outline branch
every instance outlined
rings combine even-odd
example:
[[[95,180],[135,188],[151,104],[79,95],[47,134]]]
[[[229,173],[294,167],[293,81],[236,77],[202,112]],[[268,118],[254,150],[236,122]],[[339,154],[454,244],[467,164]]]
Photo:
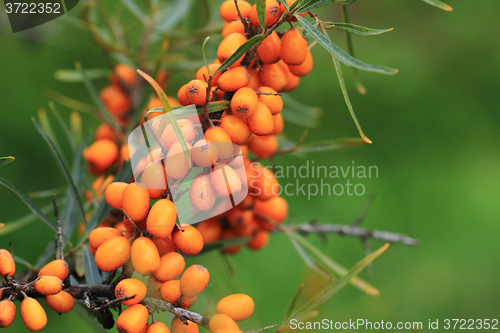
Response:
[[[203,328],[209,329],[208,324],[208,318],[205,317],[199,314],[179,307],[175,307],[172,303],[169,303],[155,298],[147,297],[142,301],[150,306],[152,306],[156,309],[170,312],[176,315],[182,319],[182,317],[199,325],[205,327]]]
[[[300,146],[304,140],[308,133],[308,130],[305,130],[294,146],[290,148],[284,149],[277,151],[272,155],[266,158],[276,157],[274,156],[282,155],[288,153],[294,152],[300,148]],[[257,157],[256,157],[252,159],[251,158],[251,162],[257,162],[265,158]]]

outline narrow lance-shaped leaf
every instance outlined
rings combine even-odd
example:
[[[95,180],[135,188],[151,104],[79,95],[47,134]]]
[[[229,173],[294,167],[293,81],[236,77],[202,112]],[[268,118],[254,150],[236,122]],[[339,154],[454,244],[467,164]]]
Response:
[[[298,15],[294,15],[297,19],[305,29],[306,31],[310,33],[313,38],[329,52],[335,57],[339,59],[343,63],[349,66],[355,67],[363,70],[385,74],[392,75],[397,73],[398,71],[394,69],[382,66],[368,64],[354,58],[345,52],[337,46],[332,42],[305,19]]]
[[[54,193],[56,195],[60,195],[65,193],[67,189],[67,187],[61,187],[59,188],[55,188],[49,189],[33,192],[29,192],[28,195],[31,198],[44,198],[53,197]]]
[[[54,74],[55,79],[59,81],[66,82],[76,83],[83,82],[83,76],[79,70],[71,69],[58,69]],[[88,69],[86,71],[87,75],[90,80],[105,78],[109,77],[109,69]]]
[[[304,284],[301,284],[297,290],[288,306],[284,317],[285,320],[284,325],[289,317],[290,319],[290,316],[295,308],[299,299],[302,294],[304,288]]]
[[[305,13],[314,9],[326,6],[331,3],[335,1],[336,0],[307,0],[309,1],[304,1],[298,8],[297,12],[300,13]]]
[[[261,35],[256,35],[248,40],[235,51],[212,75],[214,75],[225,70],[231,66],[233,64],[249,50],[255,45],[259,43],[263,40],[263,36]]]
[[[266,30],[265,18],[266,4],[266,0],[255,0],[256,9],[259,22],[261,28],[263,32]],[[286,1],[282,1],[285,2],[286,4]]]
[[[438,0],[421,0],[424,2],[428,4],[444,10],[447,11],[452,11],[453,9],[452,7]]]
[[[11,156],[6,156],[8,157],[0,157],[0,166],[2,166],[10,163],[14,161],[15,159],[15,158]]]
[[[22,258],[15,255],[14,254],[13,258],[16,263],[24,266],[30,270],[31,270],[35,267],[31,264],[26,260]]]
[[[393,28],[385,29],[374,29],[348,23],[336,22],[323,22],[324,29],[334,29],[345,32],[355,34],[361,36],[367,36],[378,35],[389,32],[393,30]],[[346,7],[341,7],[344,8]]]
[[[83,138],[82,123],[81,117],[78,112],[74,111],[70,114],[70,117],[71,131],[74,138],[75,144],[79,144],[81,143]]]
[[[228,109],[230,105],[230,101],[220,101],[218,102],[210,102],[208,105],[208,112],[211,113],[227,110]],[[185,107],[173,107],[173,112],[174,110],[176,114],[181,115],[190,115],[192,111],[184,111]],[[157,113],[162,112],[162,108],[155,108],[150,110],[145,114]],[[196,108],[197,112],[199,115],[203,114],[204,110],[204,106],[197,106]]]
[[[80,213],[81,217],[85,224],[87,224],[87,219],[86,221],[85,213],[78,191],[69,171],[68,170],[59,152],[52,141],[47,135],[34,118],[32,118],[33,123],[37,129],[49,146],[63,174],[67,181],[73,197],[76,203]]]
[[[87,246],[85,246],[81,249],[83,249],[83,260],[84,264],[85,274],[86,283],[90,285],[99,284],[102,282],[100,273],[93,256]]]
[[[33,222],[37,219],[37,215],[31,213],[29,214],[24,216],[18,219],[11,221],[3,223],[1,224],[5,225],[0,229],[0,236],[2,236],[8,234],[25,226]],[[44,214],[47,214],[52,211],[53,211],[53,206],[54,205],[50,204],[41,208],[40,207],[40,211]]]
[[[207,43],[210,38],[208,35],[204,41],[202,47],[202,54],[205,66],[206,66],[207,72],[210,77],[211,75],[210,70],[206,55],[205,51],[205,47]],[[206,80],[210,79],[207,76]]]
[[[137,4],[134,0],[121,0],[122,3],[142,24],[146,25],[148,21],[148,16]]]
[[[66,160],[63,154],[60,146],[54,133],[46,112],[43,108],[38,111],[38,118],[40,122],[40,126],[42,127],[46,134],[52,141],[55,147],[60,153],[63,160],[63,161],[67,161]]]
[[[67,125],[62,118],[56,107],[54,102],[51,99],[49,102],[49,107],[55,117],[59,123],[65,133],[70,144],[73,150],[77,149],[76,148],[76,144],[73,136],[70,130]]]
[[[367,142],[360,138],[339,138],[341,139],[329,140],[321,141],[301,144],[297,150],[297,152],[315,152],[332,151],[345,149],[352,148],[363,145]]]

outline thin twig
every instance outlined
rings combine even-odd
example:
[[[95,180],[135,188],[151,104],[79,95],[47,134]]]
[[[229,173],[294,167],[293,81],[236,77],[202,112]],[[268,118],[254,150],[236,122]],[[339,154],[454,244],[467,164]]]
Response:
[[[258,333],[274,328],[278,326],[278,325],[274,324],[276,325],[271,325],[264,327],[263,328],[251,331],[244,331],[247,333]]]
[[[53,197],[53,199],[54,213],[57,225],[58,234],[57,236],[58,240],[57,244],[59,252],[60,258],[62,260],[64,260],[63,246],[64,248],[62,237],[62,228],[59,217],[57,205],[56,200],[56,195],[54,192]]]
[[[236,7],[239,18],[244,26],[244,29],[245,33],[251,34],[252,32],[252,31],[246,20],[243,17],[241,13],[237,2],[239,0],[234,0],[235,6]]]
[[[154,307],[159,310],[166,311],[172,313],[181,318],[184,318],[201,326],[208,329],[208,320],[201,315],[197,313],[178,307],[176,307],[172,304],[155,298],[147,297],[143,301],[147,304]]]

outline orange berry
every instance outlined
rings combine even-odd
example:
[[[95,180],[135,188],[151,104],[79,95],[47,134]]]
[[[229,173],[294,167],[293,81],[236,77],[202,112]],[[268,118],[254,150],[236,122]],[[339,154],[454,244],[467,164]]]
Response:
[[[258,163],[250,163],[249,168],[250,178],[248,182],[249,184],[249,192],[261,200],[268,200],[278,195],[280,189],[278,181],[273,173],[270,169],[265,167]]]
[[[232,141],[228,133],[222,128],[218,126],[213,126],[206,130],[205,135],[205,141],[209,142],[212,147],[215,146],[217,150],[219,159],[233,155],[233,146]]]
[[[122,207],[123,198],[123,194],[125,187],[129,184],[122,182],[115,182],[110,184],[106,187],[105,194],[105,199],[108,204],[112,207],[116,209],[121,209]]]
[[[1,277],[5,277],[7,274],[9,277],[13,277],[16,269],[15,262],[10,252],[4,249],[0,249],[0,273]]]
[[[181,228],[175,228],[172,233],[172,240],[176,247],[183,253],[189,255],[194,255],[200,252],[203,248],[203,239],[200,233],[191,225],[181,225]]]
[[[253,313],[254,307],[254,303],[251,297],[247,295],[243,294],[234,294],[225,297],[218,302],[216,306],[216,309],[218,313],[226,314],[236,322],[244,320],[248,318]]]
[[[259,214],[270,218],[276,222],[280,223],[286,219],[288,211],[288,204],[286,200],[280,196],[275,197],[265,201],[261,200],[256,200],[254,207],[254,211]]]
[[[15,318],[16,314],[16,307],[15,305],[12,301],[8,300],[2,300],[4,301],[0,301],[0,328],[5,328],[11,325]]]
[[[56,277],[58,276],[45,275],[40,277],[39,280],[34,283],[34,288],[35,286],[36,291],[43,295],[54,295],[58,293],[62,290],[63,284],[60,278]]]
[[[187,98],[186,93],[186,88],[187,84],[185,84],[178,90],[177,97],[178,100],[181,105],[186,106],[191,104]]]
[[[119,64],[114,67],[113,74],[115,75],[111,81],[116,80],[116,84],[120,84],[123,83],[127,85],[128,86],[134,86],[136,82],[137,78],[136,71],[132,68],[129,66],[125,64]]]
[[[189,193],[190,201],[193,207],[201,211],[208,211],[213,207],[216,200],[216,194],[214,190],[209,176],[204,174],[198,174],[193,180],[191,184]]]
[[[104,242],[97,250],[95,254],[95,262],[99,269],[106,272],[111,272],[118,269],[126,263],[129,259],[131,255],[131,245],[129,241],[124,237],[115,237]]]
[[[210,75],[213,75],[220,66],[220,64],[209,64],[208,66],[210,70],[210,74],[209,74],[206,66],[205,65],[200,68],[197,72],[196,75],[196,79],[201,81],[208,82]],[[217,86],[218,81],[220,77],[222,74],[222,72],[218,72],[212,79],[212,86]]]
[[[233,143],[240,145],[246,144],[249,140],[251,134],[250,129],[244,121],[237,117],[233,115],[228,115],[223,117],[220,123],[220,127],[222,127],[227,132],[231,139]]]
[[[289,65],[288,67],[291,73],[296,76],[300,77],[305,76],[311,72],[313,67],[313,58],[311,53],[310,50],[307,50],[306,58],[305,58],[304,62],[299,65],[294,65],[296,66]]]
[[[275,135],[268,135],[266,136],[253,136],[248,145],[250,151],[260,158],[266,158],[273,155],[277,151],[278,145],[278,141]]]
[[[162,322],[157,321],[157,322],[150,324],[146,332],[147,333],[170,333],[170,331],[167,326],[167,325]]]
[[[267,106],[263,103],[259,101],[257,109],[252,115],[248,117],[248,125],[253,134],[260,135],[267,135],[271,133],[274,127],[274,123],[271,112]]]
[[[96,250],[106,241],[115,237],[119,237],[123,236],[122,232],[116,229],[117,228],[107,227],[103,227],[99,228],[93,229],[89,236],[89,242],[90,246]]]
[[[160,266],[158,270],[154,273],[154,277],[159,281],[163,282],[172,280],[179,276],[183,271],[185,267],[185,261],[182,255],[176,252],[171,252],[166,254],[160,258]]]
[[[223,39],[218,48],[217,52],[217,56],[218,60],[222,63],[228,59],[237,49],[247,41],[247,38],[243,34],[237,33],[232,33]],[[242,55],[237,61],[230,66],[230,68],[239,66],[245,55]]]
[[[192,298],[198,295],[205,289],[208,284],[210,277],[210,275],[207,269],[201,265],[192,265],[184,272],[180,280],[180,288],[182,295]]]
[[[172,281],[167,281],[163,283],[160,289],[160,292],[162,297],[166,302],[173,303],[177,301],[181,296],[180,285],[180,280],[170,280]]]
[[[49,295],[44,298],[48,306],[55,311],[61,314],[66,313],[72,310],[75,304],[75,301],[72,295],[67,292],[63,290],[57,294],[53,295]]]
[[[274,63],[280,60],[280,50],[281,42],[279,37],[276,32],[273,31],[269,36],[264,39],[260,46],[257,47],[257,53],[261,61],[265,64],[269,64]]]
[[[171,332],[174,333],[197,333],[199,332],[198,325],[195,323],[188,320],[187,325],[182,322],[178,316],[176,316],[172,319],[171,326]]]
[[[258,102],[258,97],[254,90],[248,87],[243,87],[236,91],[232,98],[230,103],[233,114],[244,120],[246,120],[250,116],[257,110]]]
[[[227,22],[226,22],[223,27],[222,32],[222,37],[223,39],[227,37],[229,35],[233,33],[245,34],[245,29],[243,24],[240,19],[235,21]]]
[[[277,94],[277,92],[273,89],[269,87],[261,87],[256,91],[261,93],[262,94],[258,94],[259,101],[263,103],[268,107],[272,114],[273,115],[275,115],[281,112],[283,108],[283,102],[281,96]]]
[[[273,130],[271,133],[271,135],[277,135],[281,133],[283,131],[284,127],[284,122],[282,114],[281,113],[274,116],[273,115],[274,125]]]
[[[233,232],[237,235],[243,237],[251,237],[257,232],[259,228],[259,224],[254,216],[253,211],[249,210],[245,210],[243,211],[237,208],[230,210],[227,214],[227,219],[231,227]]]
[[[149,213],[147,217],[147,229],[150,234],[157,237],[162,238],[168,237],[174,228],[177,216],[177,213],[175,205],[173,202],[167,199],[160,199],[154,204]]]
[[[186,97],[190,104],[194,104],[198,106],[201,106],[205,104],[208,84],[204,81],[200,80],[192,80],[186,85],[185,90]]]
[[[166,173],[169,177],[174,179],[178,179],[184,176],[188,170],[191,165],[187,159],[185,155],[184,150],[180,142],[175,142],[169,150],[165,159],[165,167]],[[192,148],[192,146],[188,143],[186,143],[189,155]]]
[[[132,305],[140,303],[143,300],[147,293],[147,289],[143,282],[133,278],[127,278],[120,281],[116,286],[114,290],[115,296],[117,298],[128,297],[133,296],[133,298],[120,302],[125,305]]]
[[[91,173],[96,174],[104,173],[110,168],[118,161],[119,155],[119,151],[118,147],[115,142],[106,139],[96,141],[91,145],[83,150],[83,156],[87,162],[89,166]]]
[[[193,146],[191,153],[192,158],[196,165],[200,167],[208,167],[214,165],[218,158],[217,144],[210,143],[203,139],[196,142]]]
[[[197,297],[192,297],[182,296],[181,298],[181,302],[180,307],[184,309],[187,309],[194,305],[194,304],[196,301]]]
[[[239,330],[239,328],[236,322],[230,317],[224,314],[220,313],[213,315],[210,319],[209,324],[209,328],[211,332],[214,332],[219,329]]]
[[[258,72],[255,68],[249,68],[248,71],[250,76],[249,83],[247,86],[255,91],[261,86],[261,84]]]
[[[215,167],[213,171],[210,175],[210,179],[216,194],[220,197],[226,198],[231,195],[234,195],[240,191],[242,186],[241,184],[241,180],[237,173],[229,165],[220,164]]]
[[[265,247],[269,242],[269,231],[265,230],[260,230],[255,234],[249,242],[247,242],[247,246],[252,250],[259,250]]]
[[[176,121],[181,131],[186,142],[191,142],[196,137],[197,133],[195,129],[192,121],[188,119],[180,119]],[[180,142],[172,126],[172,124],[168,124],[161,135],[161,140],[164,145],[168,150],[176,142]],[[159,127],[159,122],[158,125]]]
[[[286,87],[288,83],[286,74],[284,70],[277,64],[265,64],[261,66],[261,71],[259,71],[259,78],[262,85],[269,87],[273,89],[278,92],[280,92]]]
[[[140,180],[142,184],[146,187],[149,193],[150,199],[159,199],[167,189],[168,182],[165,170],[161,162],[154,162],[146,167],[143,172]]]
[[[69,269],[68,264],[63,260],[59,259],[51,261],[47,264],[41,269],[40,270],[38,274],[39,277],[49,275],[53,276],[57,276],[60,280],[65,280],[69,274]]]
[[[241,250],[242,246],[241,244],[236,244],[234,245],[228,246],[223,249],[222,252],[233,255],[237,253]],[[232,239],[237,237],[237,234],[233,231],[229,229],[225,229],[222,235],[222,239]]]
[[[301,34],[298,29],[293,28],[286,31],[282,38],[281,43],[281,48],[280,57],[287,65],[291,65],[296,66],[301,64],[305,61],[307,54],[308,49],[306,40]]]
[[[118,138],[118,134],[115,129],[114,127],[107,123],[103,123],[99,125],[99,126],[96,130],[94,138],[95,138],[95,141],[99,140],[108,139],[106,140],[116,141]]]
[[[267,28],[277,22],[280,16],[280,9],[279,7],[280,3],[275,0],[266,0],[265,19],[265,24]],[[258,18],[256,8],[254,4],[249,14],[249,17],[252,24],[257,27],[261,27]]]
[[[200,222],[196,227],[196,228],[200,233],[203,239],[204,244],[206,244],[217,241],[221,238],[222,234],[222,229],[221,225],[218,221],[218,220],[214,218],[210,218],[210,219]]]
[[[238,12],[234,0],[227,0],[221,4],[220,10],[220,14],[223,19],[227,22],[232,22],[233,19],[239,19]],[[252,7],[248,2],[242,0],[238,0],[238,8],[243,18],[248,18],[249,13]]]
[[[131,183],[126,186],[123,192],[123,198],[122,209],[128,216],[133,222],[139,222],[145,218],[146,218],[149,211],[150,205],[150,198],[149,193],[142,183]]]
[[[233,92],[248,85],[249,81],[249,74],[246,68],[238,66],[240,67],[235,67],[228,70],[222,74],[218,81],[218,87],[226,92]]]
[[[280,16],[283,15],[286,11],[286,7],[282,4],[280,2]],[[298,0],[287,0],[287,3],[288,7],[289,7]],[[289,19],[290,22],[297,22],[297,19],[295,17],[291,17],[293,18]],[[301,17],[305,17],[306,15],[306,13],[299,14]]]
[[[47,317],[45,312],[43,308],[37,300],[31,297],[27,297],[22,301],[20,309],[22,318],[24,323],[29,330],[34,331],[38,331],[42,329],[46,326],[47,322]]]
[[[157,237],[152,237],[152,240],[155,244],[157,248],[160,255],[161,256],[165,255],[166,253],[178,251],[177,250],[171,239],[171,238],[170,234],[169,236],[163,238]]]
[[[244,210],[250,209],[253,207],[254,203],[255,200],[253,196],[249,195],[247,195],[237,206],[239,209]]]
[[[141,333],[147,325],[149,314],[148,309],[144,305],[140,304],[136,304],[131,306],[130,306],[121,313],[118,317],[116,321],[116,327],[119,333]]]
[[[130,110],[132,106],[131,102],[127,95],[118,87],[114,85],[111,85],[101,90],[100,94],[100,98],[102,102],[111,115],[118,116],[123,116],[127,114]]]
[[[131,258],[134,268],[139,274],[144,275],[149,275],[159,269],[160,263],[160,256],[155,244],[152,240],[146,237],[138,237],[133,243],[131,249]]]

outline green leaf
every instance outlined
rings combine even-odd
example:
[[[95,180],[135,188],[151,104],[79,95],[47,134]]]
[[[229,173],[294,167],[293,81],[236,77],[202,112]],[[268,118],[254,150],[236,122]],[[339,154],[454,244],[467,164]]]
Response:
[[[86,219],[85,214],[78,190],[69,171],[68,170],[57,148],[52,141],[40,126],[36,120],[32,118],[33,123],[37,129],[49,146],[63,174],[67,181],[72,194],[73,199],[77,204],[81,217],[85,224],[88,224]]]
[[[81,117],[78,112],[74,111],[70,114],[70,118],[71,132],[74,138],[75,144],[80,144],[83,138],[82,124],[82,120]]]
[[[309,143],[301,144],[297,150],[297,152],[319,152],[340,150],[364,145],[366,143],[363,139],[359,138],[341,138],[339,139],[329,140],[313,142]]]
[[[55,104],[51,99],[49,102],[49,109],[50,109],[62,128],[65,133],[70,144],[73,150],[77,149],[76,148],[76,144],[72,134],[66,123],[63,120],[60,114],[57,109],[56,110]]]
[[[444,10],[447,11],[452,11],[453,9],[452,7],[440,1],[436,0],[421,0],[424,2],[428,4]]]
[[[46,198],[51,197],[51,199],[54,194],[56,195],[60,195],[65,193],[67,189],[67,187],[62,187],[58,188],[55,188],[44,190],[33,192],[29,192],[28,195],[31,198]]]
[[[290,317],[299,299],[302,294],[304,288],[304,284],[301,284],[294,295],[287,308],[284,318],[285,318],[284,322],[286,322]]]
[[[0,184],[6,188],[19,198],[35,215],[51,229],[57,234],[57,229],[54,223],[50,221],[46,215],[32,202],[30,198],[29,198],[21,192],[6,180],[0,177]]]
[[[80,102],[50,89],[45,89],[44,94],[48,97],[54,100],[60,104],[77,111],[89,114],[96,116],[98,111],[96,110],[94,106],[84,103]]]
[[[0,236],[2,236],[8,234],[17,230],[33,222],[37,219],[37,215],[31,213],[29,214],[24,216],[18,219],[11,221],[3,223],[2,222],[3,226],[4,227],[0,228]],[[53,206],[54,205],[50,204],[48,205],[43,207],[39,210],[44,214],[47,214],[52,211],[53,211]]]
[[[13,255],[13,258],[16,263],[24,266],[30,270],[31,270],[35,267],[31,264],[26,260],[22,258],[15,255]]]
[[[93,256],[87,246],[85,246],[81,249],[83,249],[83,260],[84,264],[85,274],[86,283],[89,285],[100,284],[102,281],[100,273]]]
[[[149,22],[148,15],[132,0],[121,0],[122,4],[140,21],[141,21],[143,25],[145,25]]]
[[[394,69],[382,66],[368,64],[354,58],[342,50],[337,46],[333,43],[327,37],[322,34],[315,28],[306,20],[298,15],[294,15],[297,19],[306,30],[310,33],[313,38],[329,52],[335,57],[348,66],[359,68],[359,69],[384,74],[392,75],[397,73],[398,71]]]
[[[211,113],[223,111],[228,109],[230,105],[230,101],[220,101],[218,102],[210,102],[208,105],[209,113]],[[181,107],[174,107],[172,108],[175,113],[179,115],[190,115],[192,111],[188,110],[185,111],[185,107]],[[155,108],[150,110],[146,113],[146,114],[162,112],[162,108]],[[204,111],[203,106],[197,106],[196,108],[197,112],[200,116]]]
[[[341,278],[328,286],[323,290],[316,295],[309,301],[300,309],[288,318],[299,318],[311,311],[315,309],[329,299],[341,289],[349,283],[367,266],[383,253],[384,253],[389,246],[388,243],[383,246],[371,254],[367,256],[359,262],[348,272]]]
[[[297,13],[306,13],[314,9],[326,6],[335,1],[333,0],[311,0],[303,2],[298,8]]]
[[[290,234],[286,233],[285,233],[292,245],[295,249],[304,262],[311,270],[316,271],[316,272],[324,277],[329,280],[333,280],[334,275],[329,272],[326,272],[323,268],[318,265],[317,263],[303,248]]]
[[[53,74],[56,80],[64,82],[79,83],[85,81],[80,71],[73,69],[59,69]],[[109,76],[110,70],[108,69],[88,69],[86,72],[90,80],[106,78]]]
[[[0,157],[0,166],[2,166],[10,163],[14,161],[15,159],[14,157],[10,156],[6,157]]]
[[[72,311],[73,311],[85,322],[96,332],[103,333],[109,333],[109,331],[104,329],[95,319],[94,316],[95,314],[84,307],[83,304],[77,302],[75,306]]]
[[[210,38],[208,35],[204,41],[202,47],[202,54],[205,65],[206,66],[208,75],[211,76],[210,70],[205,51],[205,47],[207,43]],[[207,81],[210,78],[206,78]]]
[[[284,94],[281,96],[284,104],[283,110],[281,113],[285,121],[293,123],[299,126],[310,128],[317,128],[320,124],[319,120],[321,117],[323,112],[321,108],[308,106],[298,101],[293,98],[288,94]]]
[[[385,29],[374,29],[348,23],[336,22],[338,23],[330,22],[323,22],[324,28],[327,29],[334,29],[354,34],[361,36],[366,36],[379,35],[393,30],[393,28]]]
[[[102,102],[99,97],[96,90],[90,81],[86,72],[78,61],[75,65],[80,72],[81,76],[82,74],[83,81],[91,97],[95,104],[101,112],[108,123],[120,131],[120,127],[115,121]]]
[[[45,110],[42,109],[38,111],[38,116],[40,123],[41,128],[45,131],[46,135],[51,139],[55,147],[60,153],[63,160],[63,161],[67,161],[62,153],[62,150],[53,131],[52,127],[48,118]]]
[[[255,0],[256,9],[259,22],[261,28],[263,32],[266,30],[265,18],[266,4],[266,0]],[[286,3],[286,1],[282,1],[285,3]]]
[[[169,32],[178,24],[182,21],[189,12],[192,6],[196,2],[193,0],[174,0],[159,13],[158,25],[156,26],[156,30],[161,33],[165,33]]]
[[[259,43],[263,40],[263,36],[261,35],[256,35],[248,40],[235,51],[212,75],[214,75],[225,70],[231,66],[233,64],[242,56],[255,45]]]

